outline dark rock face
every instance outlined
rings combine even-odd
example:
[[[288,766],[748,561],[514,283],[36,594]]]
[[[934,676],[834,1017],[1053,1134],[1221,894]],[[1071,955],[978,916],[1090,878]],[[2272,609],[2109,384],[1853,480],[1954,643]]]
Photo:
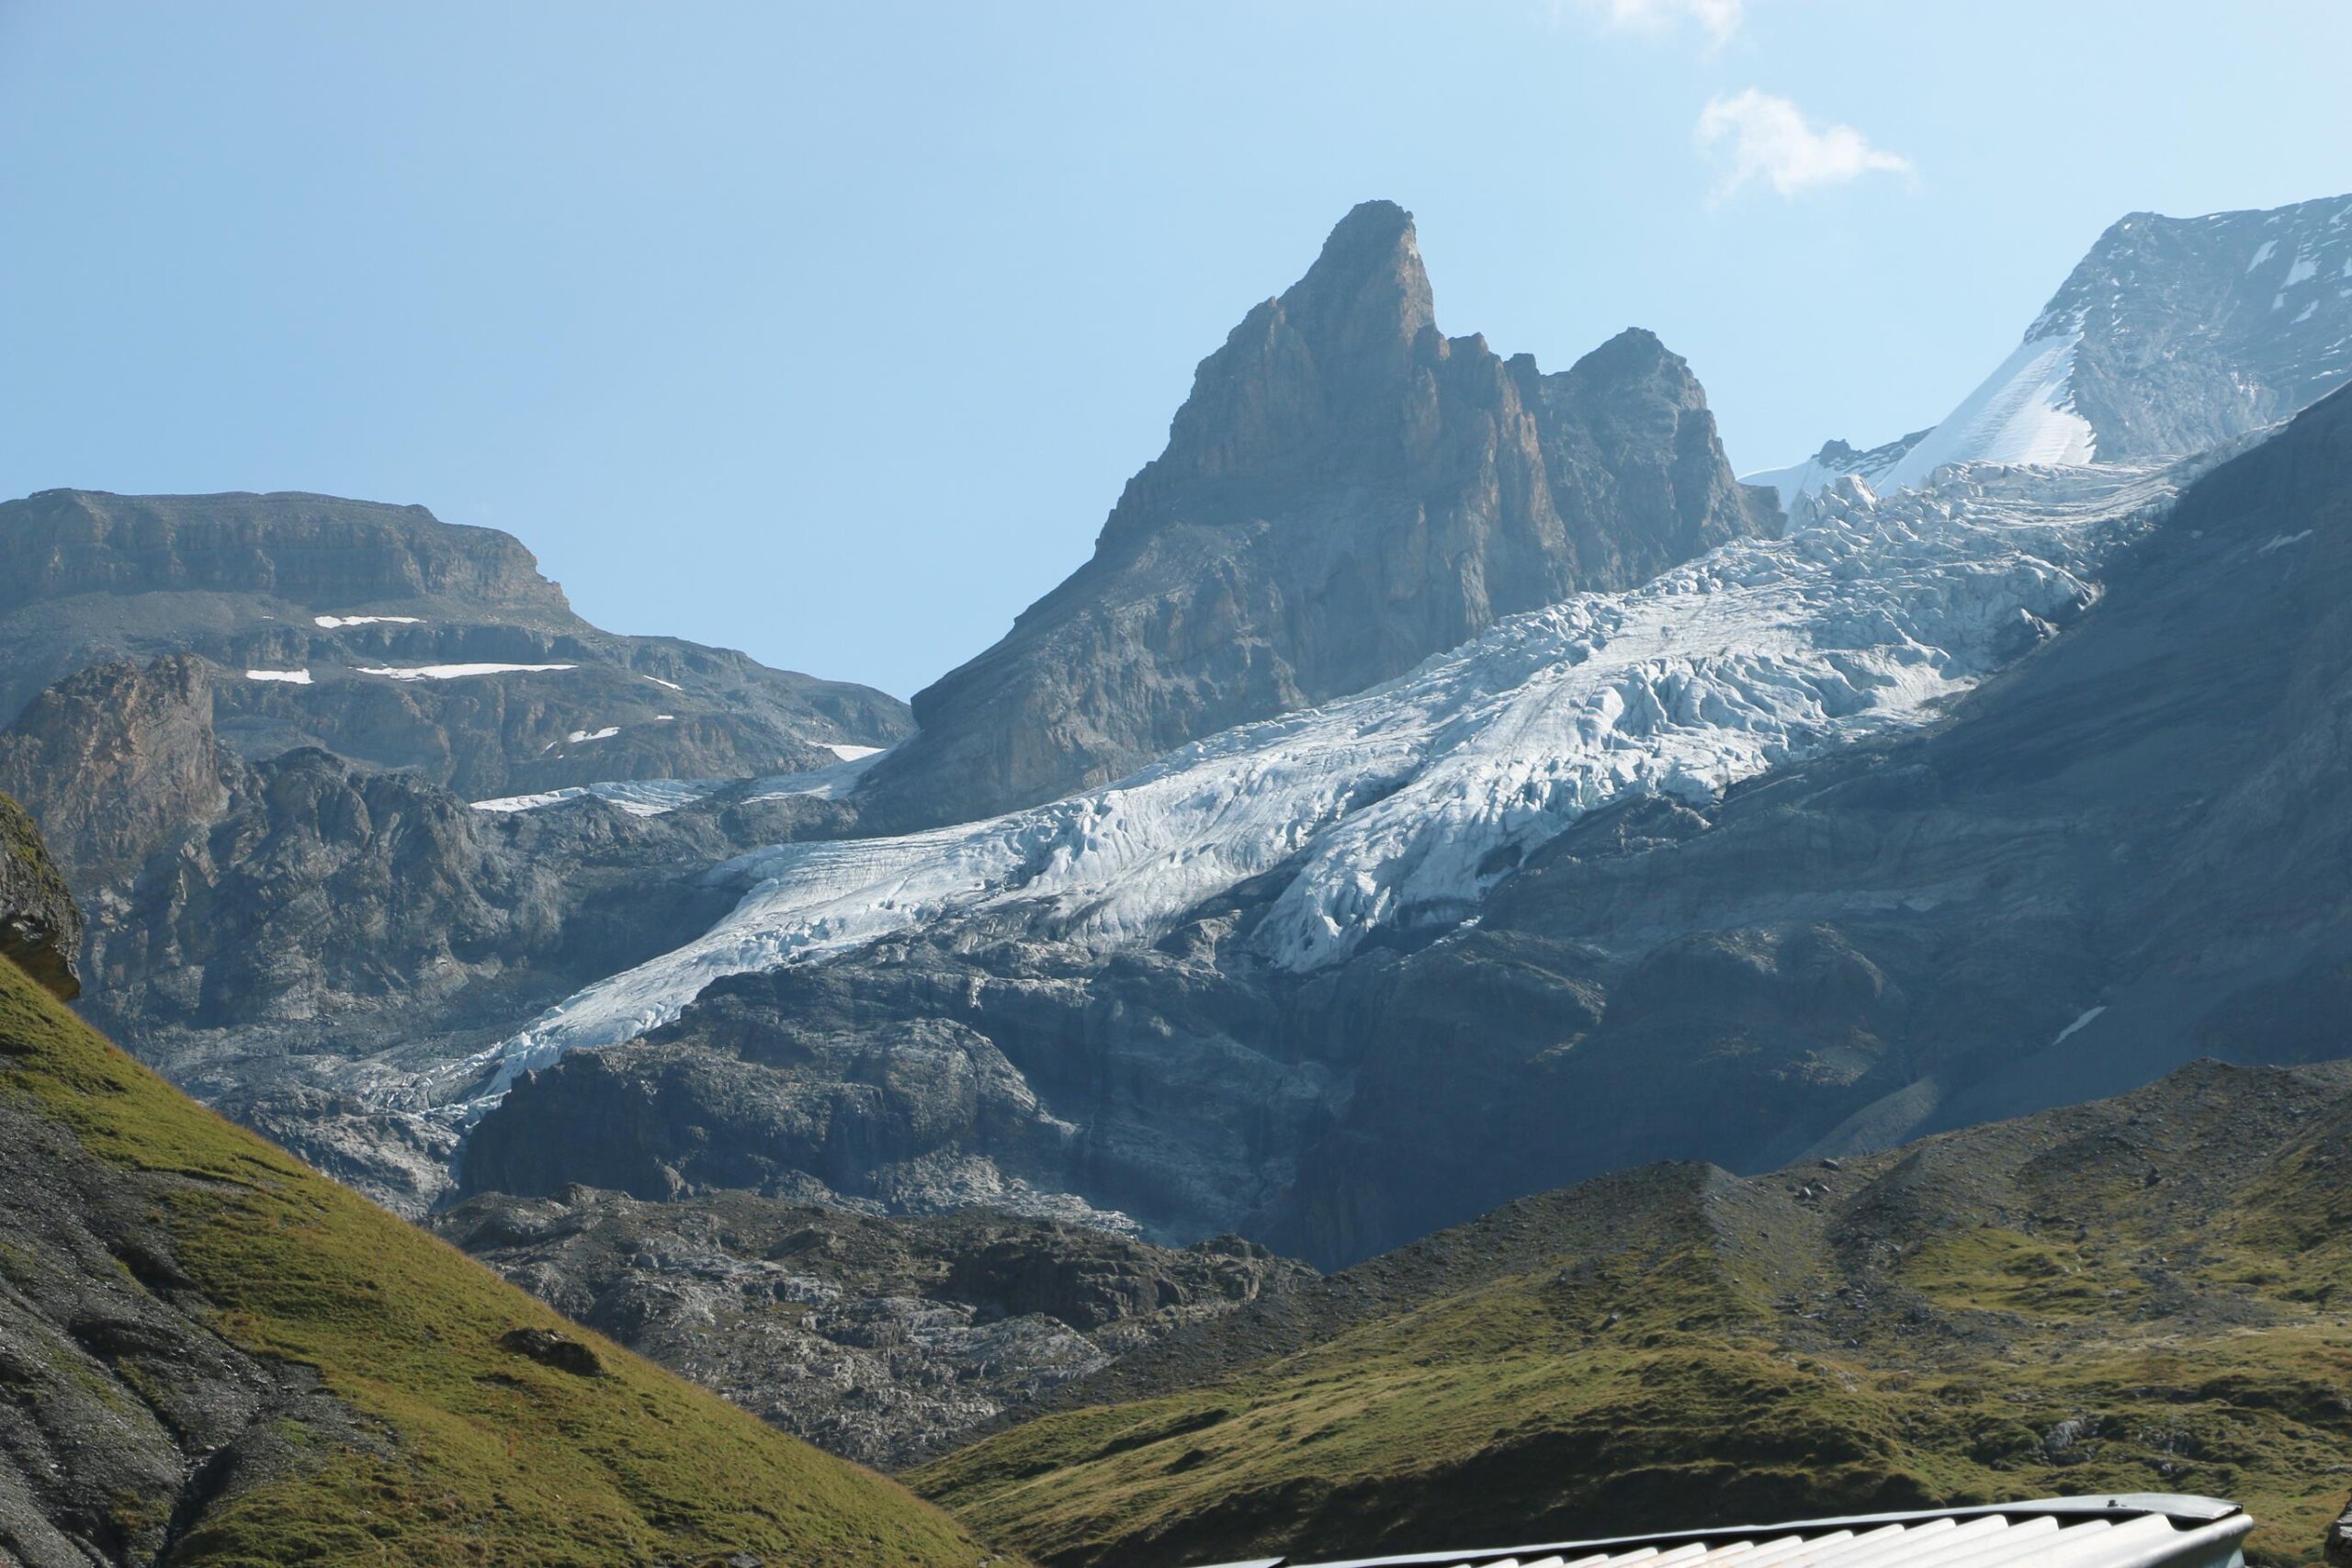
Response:
[[[0,738],[0,789],[15,794],[39,818],[58,856],[86,888],[136,866],[190,825],[209,823],[226,810],[235,764],[220,747],[214,729],[211,671],[203,660],[177,654],[144,665],[113,663],[81,671],[40,694]]]
[[[915,697],[920,734],[877,769],[860,798],[896,824],[981,817],[1111,780],[1185,740],[1372,685],[1476,634],[1500,616],[1549,604],[1577,589],[1627,587],[1729,538],[1779,526],[1778,504],[1729,474],[1697,380],[1647,332],[1627,332],[1559,375],[1540,375],[1529,355],[1502,359],[1480,339],[1441,335],[1408,212],[1374,201],[1348,214],[1302,281],[1255,309],[1201,367],[1163,454],[1133,479],[1105,524],[1091,561],[1020,616],[1006,639]]]
[[[214,663],[216,720],[222,741],[254,761],[308,743],[375,766],[413,768],[473,799],[613,778],[722,777],[798,771],[835,761],[828,743],[887,746],[911,728],[903,704],[871,689],[767,669],[741,654],[667,638],[614,637],[580,619],[517,540],[496,531],[442,524],[424,510],[300,494],[136,497],[53,490],[0,507],[0,718],[15,715],[44,687],[96,664],[194,652]],[[407,680],[375,671],[481,665],[565,667]],[[246,671],[307,676],[307,682],[249,679]]]
[[[2265,211],[2241,211],[2182,220],[2147,212],[2128,215],[2107,231],[2047,307],[2029,338],[2078,325],[2084,335],[2071,379],[2074,409],[2091,423],[2099,457],[2108,460],[2195,452],[2290,415],[2352,378],[2352,302],[2342,292],[2346,266],[2352,262],[2352,197],[2339,197]]]
[[[631,1108],[630,1159],[720,1168],[729,1157],[720,1106],[763,1041],[943,1020],[987,1038],[1053,1117],[1078,1130],[1034,1180],[1133,1215],[1156,1240],[1237,1230],[1321,1265],[1346,1263],[1518,1195],[1649,1159],[1696,1157],[1758,1169],[2123,1089],[2201,1055],[2244,1061],[2307,1062],[2351,1051],[2345,981],[2350,824],[2334,807],[2352,785],[2352,396],[2324,400],[2288,431],[2196,483],[2154,536],[2112,572],[2105,597],[2073,628],[1967,698],[1950,723],[1758,779],[1703,809],[1639,798],[1588,818],[1532,855],[1490,893],[1476,925],[1427,943],[1373,948],[1305,976],[1273,973],[1252,953],[1252,927],[1276,889],[1246,885],[1148,949],[1094,955],[968,919],[950,931],[908,934],[823,964],[718,982],[651,1046],[605,1052],[595,1067],[563,1066],[517,1093],[480,1129],[539,1190],[605,1168],[591,1101]],[[691,1048],[697,1087],[681,1096],[666,1052]],[[582,1099],[557,1101],[552,1087],[570,1068]]]
[[[2324,1548],[2324,1560],[2332,1568],[2352,1568],[2352,1505],[2347,1505],[2346,1511],[2327,1531]]]
[[[763,1012],[727,1044],[656,1044],[576,1055],[527,1077],[509,1095],[518,1109],[479,1128],[464,1151],[463,1190],[544,1194],[580,1181],[656,1200],[734,1188],[896,1213],[934,1213],[972,1203],[1118,1225],[1125,1223],[1061,1190],[1076,1129],[1048,1114],[1028,1085],[982,1033],[951,1021],[926,1019],[866,1031],[826,1028],[831,1020],[771,1033]],[[560,1129],[572,1152],[560,1154],[537,1129]]]
[[[576,1375],[594,1377],[604,1375],[604,1364],[592,1346],[560,1332],[542,1328],[519,1327],[503,1336],[500,1342],[503,1348],[539,1362]]]
[[[34,821],[17,802],[0,793],[0,959],[13,962],[62,1000],[74,1000],[81,989],[78,958],[83,921],[66,883],[49,856]]]
[[[1182,1331],[1313,1280],[1313,1271],[1232,1236],[1169,1250],[1082,1226],[982,1210],[889,1220],[735,1191],[655,1204],[580,1186],[540,1200],[495,1195],[472,1199],[429,1222],[437,1233],[573,1317],[834,1453],[888,1468],[916,1461],[1026,1409],[1056,1389]]]

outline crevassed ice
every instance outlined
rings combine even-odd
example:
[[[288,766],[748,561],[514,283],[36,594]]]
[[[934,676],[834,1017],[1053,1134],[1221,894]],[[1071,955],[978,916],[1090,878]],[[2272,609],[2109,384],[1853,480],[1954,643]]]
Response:
[[[1343,956],[1383,925],[1462,919],[1505,864],[1593,809],[1634,792],[1702,799],[1776,765],[1926,719],[2064,613],[2091,600],[2098,562],[2154,519],[2206,458],[2168,467],[1963,468],[1934,489],[1879,498],[1850,479],[1807,503],[1786,538],[1734,542],[1627,593],[1589,593],[1508,620],[1385,686],[1185,746],[1115,785],[992,819],[891,839],[786,844],[737,859],[714,873],[749,884],[736,908],[697,941],[588,988],[439,1080],[450,1091],[490,1076],[487,1095],[571,1049],[617,1043],[670,1021],[714,978],[820,958],[919,923],[988,916],[1017,919],[1061,938],[1104,947],[1150,940],[1207,897],[1295,861],[1298,869],[1258,929],[1272,962],[1305,970]]]

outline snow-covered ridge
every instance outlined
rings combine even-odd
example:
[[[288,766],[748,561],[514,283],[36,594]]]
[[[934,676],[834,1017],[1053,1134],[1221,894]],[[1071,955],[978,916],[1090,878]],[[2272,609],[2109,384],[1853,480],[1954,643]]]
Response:
[[[2196,450],[2297,412],[2352,374],[2352,199],[2339,197],[2263,211],[2224,212],[2184,220],[2135,212],[2111,225],[2062,284],[2006,360],[1923,439],[1860,452],[1834,442],[1807,462],[1742,476],[1749,482],[1776,486],[1785,507],[1845,474],[1858,473],[1880,491],[1928,483],[1939,468],[1956,461],[2075,464]]]
[[[2084,339],[2080,325],[2026,341],[1960,405],[1883,475],[1882,490],[1923,486],[1937,469],[1955,462],[1973,461],[2003,464],[2077,465],[2092,463],[2096,456],[2092,425],[2074,409],[2071,381],[2075,355]]]
[[[1381,927],[1465,919],[1503,867],[1597,807],[1638,792],[1701,800],[1779,764],[1918,723],[2097,595],[2092,575],[2109,554],[2154,521],[2190,474],[2186,466],[1965,468],[1933,490],[1881,498],[1844,479],[1807,505],[1784,539],[1736,541],[1628,593],[1587,594],[1511,619],[1381,688],[1193,743],[1113,786],[997,818],[890,839],[788,844],[718,867],[748,888],[732,912],[698,941],[582,991],[503,1043],[443,1076],[440,1091],[502,1093],[515,1074],[577,1048],[617,1043],[670,1021],[715,978],[814,960],[919,924],[990,915],[1101,948],[1151,940],[1204,898],[1295,860],[1299,868],[1259,928],[1270,959],[1300,971],[1339,959]]]

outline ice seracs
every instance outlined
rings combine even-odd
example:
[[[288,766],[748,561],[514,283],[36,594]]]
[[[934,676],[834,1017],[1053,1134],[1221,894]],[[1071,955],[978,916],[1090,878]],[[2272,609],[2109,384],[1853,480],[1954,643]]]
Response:
[[[1269,872],[1288,876],[1258,936],[1272,964],[1302,972],[1335,960],[1383,928],[1458,923],[1505,868],[1589,811],[1636,792],[1702,800],[1768,768],[1917,723],[2096,598],[2096,569],[2168,505],[2191,465],[2071,468],[1965,467],[1932,489],[1881,498],[1852,479],[1831,484],[1785,537],[1734,542],[1627,593],[1589,593],[1499,623],[1483,636],[1371,691],[1192,743],[1114,785],[991,819],[896,838],[792,843],[740,857],[713,874],[745,889],[734,909],[699,940],[582,991],[501,1045],[441,1077],[435,1093],[495,1096],[519,1073],[575,1048],[617,1043],[674,1018],[712,979],[821,958],[896,931],[936,922],[994,921],[1101,949],[1152,940],[1203,900]]]

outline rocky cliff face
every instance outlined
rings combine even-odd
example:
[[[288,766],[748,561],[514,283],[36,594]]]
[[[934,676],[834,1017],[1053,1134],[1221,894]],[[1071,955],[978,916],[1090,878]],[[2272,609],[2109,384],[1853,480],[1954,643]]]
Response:
[[[83,920],[66,883],[49,856],[33,818],[14,800],[0,793],[0,959],[14,963],[62,1000],[73,1000],[80,992],[78,963]]]
[[[981,817],[1108,781],[1185,740],[1372,685],[1478,633],[1500,616],[1555,601],[1576,588],[1625,587],[1729,538],[1778,527],[1776,503],[1732,479],[1699,386],[1685,365],[1645,332],[1626,332],[1563,373],[1542,375],[1528,355],[1502,359],[1479,338],[1440,334],[1408,213],[1372,201],[1343,219],[1304,279],[1255,309],[1200,368],[1162,454],[1132,479],[1105,524],[1091,561],[1020,616],[1005,640],[916,696],[920,735],[876,770],[861,797],[893,823]]]
[[[657,1204],[579,1187],[547,1199],[477,1198],[433,1219],[434,1230],[560,1310],[831,1453],[893,1469],[938,1452],[986,1425],[1017,1416],[1053,1390],[1192,1325],[1309,1281],[1312,1271],[1234,1237],[1162,1249],[1091,1228],[972,1209],[936,1218],[888,1220],[732,1191]]]
[[[2130,214],[2109,229],[2048,305],[2034,332],[2078,331],[2082,335],[2070,382],[2075,409],[2089,423],[2102,460],[2193,452],[2290,415],[2352,378],[2352,303],[2345,286],[2352,272],[2352,195],[2277,209],[2177,219],[2148,212]]]
[[[214,821],[228,807],[232,782],[243,779],[242,766],[219,743],[215,729],[212,671],[202,659],[176,654],[142,665],[118,661],[76,673],[40,694],[0,737],[0,789],[13,794],[35,814],[61,860],[85,890],[132,869],[185,829]]]

